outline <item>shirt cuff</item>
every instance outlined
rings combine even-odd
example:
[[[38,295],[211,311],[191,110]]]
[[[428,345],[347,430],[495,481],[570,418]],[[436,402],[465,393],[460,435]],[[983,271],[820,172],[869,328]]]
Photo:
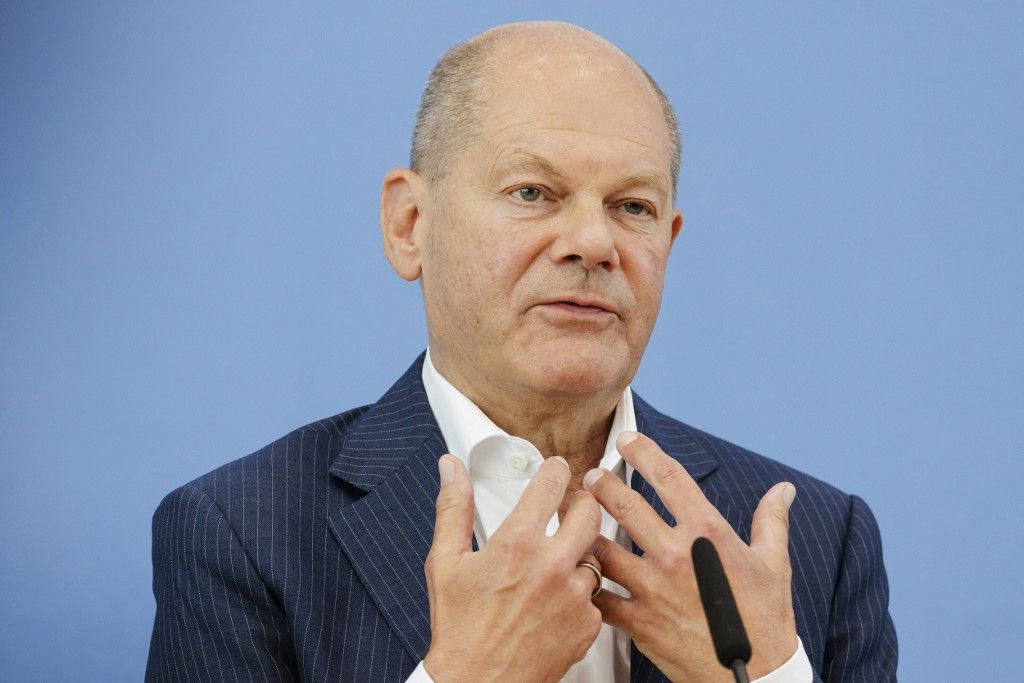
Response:
[[[431,677],[427,672],[422,661],[421,661],[417,667],[406,680],[406,683],[435,683]],[[798,648],[798,653],[802,653],[804,651],[800,648]]]
[[[813,672],[801,641],[798,636],[798,647],[791,657],[777,669],[766,675],[757,679],[751,683],[806,683],[813,680]],[[435,683],[425,669],[422,661],[406,680],[406,683]]]
[[[794,654],[780,667],[766,675],[757,679],[751,683],[807,683],[813,680],[813,671],[800,639],[798,635],[798,646]],[[423,681],[430,681],[427,676]]]

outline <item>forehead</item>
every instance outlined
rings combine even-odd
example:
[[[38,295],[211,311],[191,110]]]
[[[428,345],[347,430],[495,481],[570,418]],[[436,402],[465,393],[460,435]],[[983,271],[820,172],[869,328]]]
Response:
[[[498,51],[492,62],[483,90],[484,109],[480,121],[480,133],[474,146],[494,164],[507,155],[539,147],[548,148],[546,152],[584,159],[591,158],[599,164],[648,166],[667,175],[670,164],[670,138],[660,101],[641,70],[625,56],[610,46],[570,45],[558,48],[537,45],[527,42]]]

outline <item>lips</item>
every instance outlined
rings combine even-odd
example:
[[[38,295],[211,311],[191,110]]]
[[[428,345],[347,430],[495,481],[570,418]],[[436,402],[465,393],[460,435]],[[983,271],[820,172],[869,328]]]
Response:
[[[604,299],[592,296],[572,295],[551,296],[537,304],[549,309],[558,311],[568,315],[595,316],[613,315],[618,316],[618,312],[614,305]]]
[[[559,301],[547,305],[555,305],[566,306],[578,309],[582,312],[586,312],[590,311],[595,312],[606,312],[611,313],[606,308],[599,306],[579,304],[571,301]]]

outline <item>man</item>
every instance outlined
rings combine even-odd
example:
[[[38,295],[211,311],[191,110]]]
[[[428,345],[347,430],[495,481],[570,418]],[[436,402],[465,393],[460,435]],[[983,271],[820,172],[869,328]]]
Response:
[[[540,23],[498,27],[452,49],[434,69],[417,118],[410,169],[395,169],[384,180],[380,216],[386,255],[399,276],[422,284],[430,347],[380,401],[307,426],[170,494],[154,516],[154,589],[158,607],[147,675],[154,679],[469,680],[732,680],[715,658],[688,554],[696,537],[710,537],[722,557],[752,644],[751,677],[769,680],[885,680],[895,678],[896,651],[877,527],[865,503],[809,477],[661,415],[629,390],[660,306],[665,265],[683,219],[673,204],[680,156],[677,123],[663,94],[641,68],[611,44],[575,26]]]

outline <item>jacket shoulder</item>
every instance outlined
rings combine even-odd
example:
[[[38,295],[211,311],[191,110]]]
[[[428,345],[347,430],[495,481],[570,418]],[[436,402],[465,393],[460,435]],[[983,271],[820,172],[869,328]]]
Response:
[[[297,501],[302,491],[311,489],[327,477],[331,461],[336,456],[345,437],[369,406],[361,406],[302,426],[249,454],[220,466],[179,487],[166,496],[160,506],[174,505],[183,496],[199,491],[211,499],[229,519],[244,511],[244,501],[273,500],[293,493]]]
[[[852,501],[850,495],[837,487],[805,472],[666,415],[655,409],[638,397],[635,397],[638,415],[642,415],[651,428],[651,432],[663,438],[685,440],[695,443],[708,456],[716,462],[716,468],[710,476],[716,478],[728,478],[730,489],[759,489],[758,499],[770,486],[782,481],[789,481],[797,487],[798,493],[811,494],[816,498],[827,500],[830,507],[837,505],[846,510]]]

